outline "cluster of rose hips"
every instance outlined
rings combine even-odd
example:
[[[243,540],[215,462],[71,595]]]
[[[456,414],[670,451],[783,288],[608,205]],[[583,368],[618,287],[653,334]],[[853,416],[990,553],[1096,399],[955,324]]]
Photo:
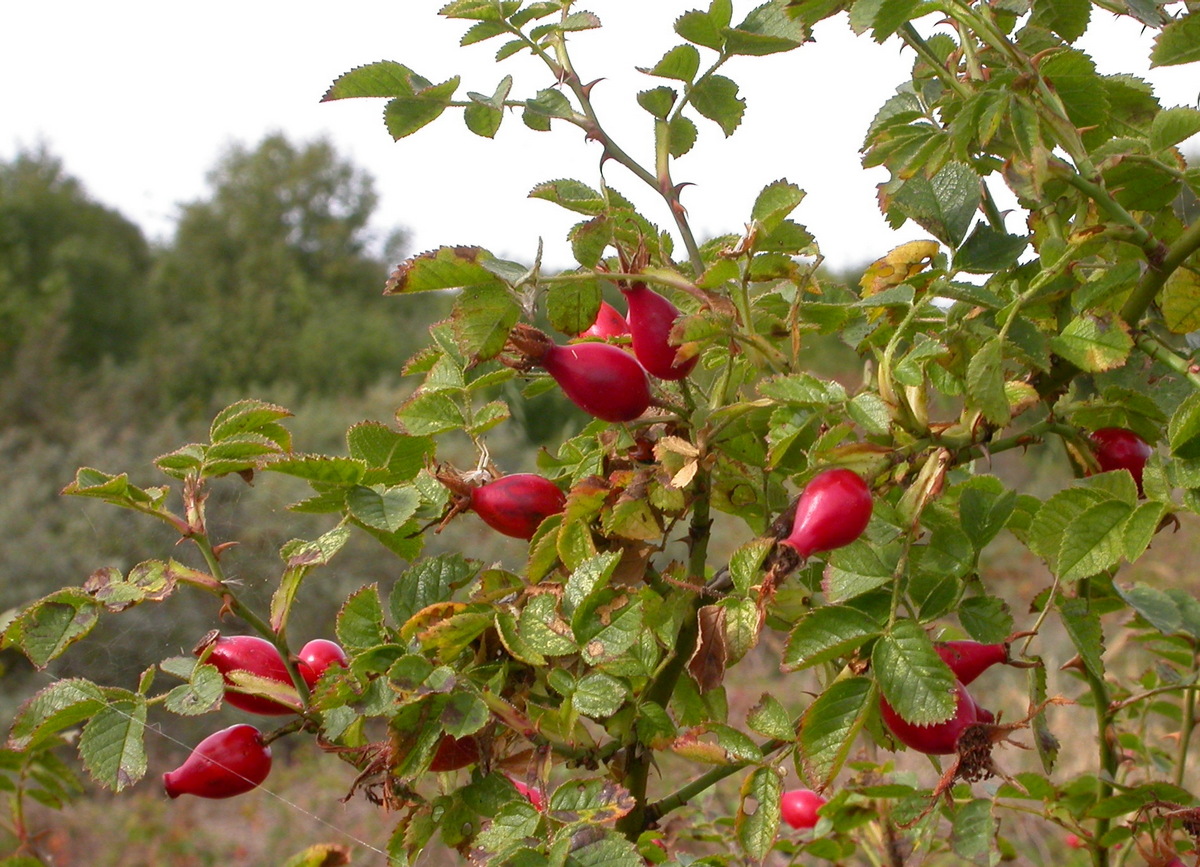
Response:
[[[208,798],[228,798],[250,791],[266,780],[271,768],[271,751],[259,729],[249,724],[237,724],[208,736],[199,743],[181,766],[163,775],[164,788],[171,799],[185,793]],[[213,665],[225,678],[228,685],[223,696],[230,705],[255,714],[272,716],[296,713],[296,708],[270,698],[248,694],[232,688],[231,673],[241,671],[290,686],[292,681],[284,660],[274,644],[257,636],[222,636],[211,632],[193,651],[204,661]],[[305,683],[312,688],[331,665],[346,666],[347,656],[339,645],[326,639],[316,639],[304,645],[297,657],[296,667]]]

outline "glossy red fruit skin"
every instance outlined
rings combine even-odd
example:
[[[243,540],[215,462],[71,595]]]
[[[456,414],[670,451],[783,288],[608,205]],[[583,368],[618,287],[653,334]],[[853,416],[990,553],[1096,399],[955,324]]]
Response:
[[[629,334],[629,326],[624,316],[615,308],[602,300],[595,322],[587,329],[580,333],[579,337],[586,338],[594,338],[602,340],[624,336]]]
[[[923,726],[904,721],[885,699],[880,698],[880,709],[882,718],[886,726],[896,739],[911,749],[930,755],[947,755],[956,752],[957,740],[967,726],[979,722],[994,720],[990,712],[981,710],[960,681],[957,686],[957,699],[955,715],[945,722]]]
[[[666,298],[641,283],[634,283],[631,287],[621,289],[628,302],[628,325],[634,353],[641,365],[652,375],[665,380],[679,380],[685,378],[695,366],[698,359],[694,356],[681,362],[676,362],[677,348],[670,340],[671,330],[680,315],[678,308]]]
[[[819,820],[818,809],[828,803],[826,799],[810,789],[799,789],[789,791],[783,794],[780,806],[782,820],[795,829],[809,829],[815,826]]]
[[[460,769],[477,762],[480,758],[478,741],[474,736],[468,736],[460,739],[446,734],[439,743],[430,765],[430,770],[436,772],[446,772]]]
[[[526,540],[531,539],[542,522],[549,516],[562,512],[566,501],[564,493],[550,480],[535,474],[511,474],[470,490],[471,507],[486,524],[503,535]]]
[[[600,343],[581,343],[568,346],[551,345],[539,362],[556,381],[568,398],[587,413],[602,420],[616,423],[631,421],[645,413],[651,402],[649,382],[645,371],[636,359],[616,346]]]
[[[303,678],[310,689],[314,686],[324,672],[332,665],[346,667],[348,660],[346,653],[337,643],[327,639],[314,639],[305,644],[301,649],[298,655],[298,667]]]
[[[1006,643],[987,644],[966,640],[935,643],[935,649],[941,658],[964,686],[969,685],[981,674],[993,665],[1009,662],[1009,647]]]
[[[804,560],[814,553],[832,550],[849,544],[858,538],[868,525],[873,506],[870,490],[862,478],[843,467],[822,471],[807,484],[799,499],[791,533],[782,543],[794,548]]]
[[[255,636],[243,635],[239,636],[218,636],[210,642],[201,644],[194,652],[199,656],[210,643],[213,649],[205,661],[214,666],[224,675],[241,670],[291,686],[292,680],[282,658],[275,646],[265,639]],[[227,689],[224,696],[226,702],[237,708],[260,715],[282,715],[295,714],[296,710],[271,699],[250,695]],[[227,683],[233,682],[226,676]]]
[[[544,808],[544,803],[541,793],[537,788],[531,787],[511,777],[510,780],[519,793],[526,797],[535,809],[541,812]]]
[[[263,782],[270,772],[272,761],[270,748],[265,745],[258,729],[248,724],[238,724],[209,735],[198,744],[183,764],[174,770],[163,774],[163,783],[167,794],[172,800],[183,793],[211,799],[229,798],[252,790]]]
[[[1103,473],[1124,469],[1129,471],[1137,485],[1139,496],[1143,496],[1142,483],[1144,468],[1153,451],[1150,445],[1136,433],[1122,428],[1104,428],[1095,431],[1089,435],[1096,459]]]

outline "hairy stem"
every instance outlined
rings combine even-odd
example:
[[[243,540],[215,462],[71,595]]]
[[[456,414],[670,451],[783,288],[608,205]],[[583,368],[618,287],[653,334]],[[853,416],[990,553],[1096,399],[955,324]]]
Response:
[[[1121,317],[1127,323],[1134,325],[1140,320],[1169,277],[1194,253],[1200,249],[1200,220],[1196,220],[1167,249],[1157,266],[1153,260],[1122,308]]]

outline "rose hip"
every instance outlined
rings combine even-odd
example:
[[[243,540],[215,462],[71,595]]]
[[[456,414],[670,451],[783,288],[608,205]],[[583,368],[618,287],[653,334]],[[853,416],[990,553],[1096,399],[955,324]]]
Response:
[[[167,795],[173,799],[184,793],[211,799],[229,798],[250,791],[260,785],[270,773],[272,761],[270,748],[265,745],[258,729],[248,724],[238,724],[210,735],[200,742],[181,766],[163,775],[163,782]]]
[[[498,532],[514,538],[531,539],[542,522],[548,517],[563,511],[566,499],[561,489],[548,479],[535,474],[515,474],[504,476],[470,490],[470,507],[487,524]]]
[[[809,482],[799,499],[791,533],[782,543],[795,549],[804,560],[814,553],[831,550],[850,544],[862,534],[869,521],[873,506],[870,490],[862,478],[852,471],[842,468],[835,468],[820,473]]]
[[[681,361],[677,357],[678,347],[670,340],[671,330],[681,314],[674,304],[642,283],[634,283],[621,289],[628,301],[628,325],[635,357],[650,374],[665,380],[679,380],[685,378],[695,366],[698,357],[693,356]]]
[[[234,684],[229,674],[235,671],[243,671],[290,686],[293,682],[280,653],[272,643],[260,637],[247,635],[235,636],[222,636],[212,632],[192,651],[199,657],[208,647],[212,648],[205,661],[214,666],[224,675],[227,683]],[[283,715],[297,713],[296,709],[273,699],[249,694],[226,688],[224,698],[232,706],[261,715]]]

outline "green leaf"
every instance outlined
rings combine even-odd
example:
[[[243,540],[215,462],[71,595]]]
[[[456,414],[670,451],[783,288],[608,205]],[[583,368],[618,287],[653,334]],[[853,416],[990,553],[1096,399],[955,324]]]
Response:
[[[1003,600],[995,597],[981,596],[962,599],[957,611],[959,619],[967,633],[975,640],[985,643],[1000,643],[1013,632],[1014,627],[1012,614]]]
[[[825,584],[828,601],[833,603],[846,601],[892,582],[899,552],[894,548],[877,550],[861,539],[833,552],[825,575]]]
[[[428,458],[432,456],[435,449],[433,440],[428,437],[413,437],[398,432],[386,425],[376,421],[365,421],[354,425],[348,430],[346,438],[350,457],[365,464],[369,468],[368,474],[377,469],[387,471],[379,481],[391,484],[414,479],[424,467]]]
[[[631,811],[637,803],[627,790],[609,779],[603,778],[573,779],[555,788],[547,805],[547,811],[555,821],[567,823],[583,822],[592,823],[605,823],[614,822]]]
[[[757,7],[735,28],[725,31],[725,52],[734,55],[763,56],[788,51],[798,47],[809,39],[809,29],[803,22],[794,18],[789,14],[785,0],[772,0]]]
[[[85,767],[96,782],[117,792],[137,782],[146,773],[147,761],[143,739],[147,709],[144,697],[138,696],[125,699],[113,700],[84,726],[79,742],[79,752]]]
[[[584,661],[591,665],[598,665],[615,661],[638,643],[643,631],[643,610],[641,600],[637,600],[624,608],[609,622],[596,632],[590,628],[580,637],[582,646],[581,655]]]
[[[874,619],[857,609],[835,605],[825,605],[812,610],[792,630],[784,650],[781,666],[785,671],[794,671],[825,663],[847,655],[880,633],[881,627]]]
[[[871,680],[864,677],[852,677],[832,683],[807,709],[802,716],[800,735],[800,754],[807,776],[828,783],[838,774],[852,747],[855,738],[865,721],[875,692]]]
[[[953,716],[956,705],[955,678],[938,655],[925,631],[914,620],[900,620],[876,642],[872,655],[872,668],[884,697],[905,721],[918,725],[928,725],[944,722]]]
[[[569,624],[564,620],[558,609],[558,600],[554,594],[547,593],[534,596],[525,605],[518,618],[519,636],[528,646],[541,655],[550,657],[567,655],[579,652],[579,646],[575,640]]]
[[[1063,624],[1089,673],[1101,681],[1104,676],[1104,666],[1102,656],[1104,650],[1103,633],[1098,612],[1090,606],[1088,600],[1075,597],[1060,597],[1058,605]]]
[[[574,112],[569,100],[561,91],[553,88],[547,88],[538,92],[537,97],[526,100],[523,115],[523,121],[529,128],[539,131],[546,131],[550,129],[551,120],[555,118],[568,118],[573,116]]]
[[[729,24],[728,18],[724,23],[719,23],[720,19],[704,12],[696,11],[689,11],[676,20],[674,27],[676,33],[689,42],[715,50],[720,51],[724,44],[723,28]]]
[[[1030,532],[1027,543],[1031,550],[1045,561],[1053,572],[1057,572],[1058,556],[1067,526],[1078,516],[1095,504],[1111,498],[1107,493],[1098,489],[1074,487],[1059,492],[1040,505],[1030,525]]]
[[[101,607],[98,602],[79,588],[64,588],[38,600],[19,613],[6,627],[0,647],[14,646],[20,649],[38,669],[44,669],[48,663],[63,653],[68,647],[88,634],[98,621]]]
[[[456,76],[438,85],[430,85],[414,90],[413,94],[394,98],[389,101],[385,107],[384,116],[385,126],[394,139],[398,140],[414,133],[438,118],[451,101],[460,81],[460,77]]]
[[[603,672],[594,670],[583,676],[578,682],[572,699],[576,710],[585,717],[601,720],[616,713],[624,703],[628,693],[628,687],[622,681]]]
[[[464,121],[469,130],[477,135],[491,139],[496,135],[504,117],[504,102],[508,97],[513,83],[511,76],[505,76],[490,99],[471,91],[467,94],[472,103],[464,109]]]
[[[778,832],[780,819],[780,805],[783,789],[782,779],[779,772],[772,766],[755,768],[742,784],[738,811],[735,821],[735,831],[739,843],[747,855],[755,861],[762,862],[770,852]]]
[[[669,50],[653,68],[648,69],[640,68],[641,71],[653,76],[673,79],[688,82],[693,81],[699,70],[700,60],[700,53],[691,45],[679,45]]]
[[[734,587],[743,594],[749,593],[750,589],[759,579],[763,563],[774,546],[773,540],[759,538],[746,543],[740,547],[730,556],[729,563],[730,574]]]
[[[382,605],[377,584],[371,584],[361,588],[348,598],[338,613],[336,624],[336,632],[339,641],[348,651],[363,650],[388,642],[387,631],[384,626]]]
[[[1186,265],[1173,271],[1167,279],[1161,292],[1161,305],[1165,324],[1170,331],[1176,334],[1184,334],[1194,331],[1200,330],[1200,273]]]
[[[1151,67],[1175,65],[1193,62],[1200,60],[1200,15],[1194,12],[1168,24],[1155,40],[1155,45],[1151,53]]]
[[[1003,483],[993,476],[975,476],[959,487],[959,508],[962,529],[970,539],[977,552],[981,551],[1003,529],[1014,510],[1016,502],[1016,491],[1004,487]]]
[[[167,695],[164,704],[168,711],[185,716],[193,716],[206,714],[215,710],[222,701],[226,685],[223,677],[213,665],[199,664],[194,666],[189,682],[173,688]]]
[[[216,415],[210,427],[210,441],[215,444],[240,434],[259,432],[263,428],[271,429],[274,423],[284,418],[292,416],[291,412],[282,407],[252,399],[245,399],[230,405]]]
[[[1190,107],[1180,106],[1163,110],[1155,115],[1150,127],[1150,145],[1153,150],[1162,150],[1181,143],[1200,132],[1200,111]]]
[[[747,714],[747,726],[756,733],[768,738],[789,741],[796,738],[796,726],[789,713],[782,703],[770,693],[764,693]]]
[[[710,75],[697,84],[691,91],[691,104],[704,117],[717,123],[722,129],[727,137],[732,135],[741,122],[745,110],[746,102],[738,94],[738,85],[727,77],[719,75]]]
[[[1049,55],[1041,62],[1039,70],[1054,88],[1062,101],[1073,124],[1080,129],[1085,144],[1094,145],[1108,140],[1107,125],[1111,109],[1101,77],[1097,73],[1094,62],[1083,52],[1072,49],[1066,49]],[[1071,3],[1076,3],[1080,0],[1067,0]]]
[[[803,201],[805,194],[797,185],[782,179],[769,184],[760,191],[752,208],[751,219],[759,223],[766,234],[774,231],[793,210]]]
[[[458,552],[426,558],[416,563],[396,580],[389,598],[389,609],[395,623],[402,625],[419,611],[432,604],[449,601],[455,589],[466,585],[480,571],[478,562],[465,559]]]
[[[505,286],[497,284],[472,286],[463,289],[455,304],[452,316],[453,330],[462,353],[477,362],[494,358],[504,347],[510,330],[520,317],[521,308]]]
[[[569,575],[564,588],[563,605],[564,612],[571,620],[573,629],[578,633],[590,610],[584,603],[590,599],[594,599],[596,594],[607,585],[621,557],[620,551],[615,551],[592,556],[580,563]]]
[[[970,863],[977,864],[981,867],[990,867],[995,861],[996,837],[998,824],[992,813],[992,801],[988,799],[974,799],[958,808],[954,815],[953,825],[951,833],[951,844],[955,853]]]
[[[8,738],[8,748],[23,752],[27,752],[48,741],[59,732],[78,725],[105,707],[106,701],[100,689],[92,682],[79,678],[57,680],[40,690],[20,707],[11,725]]]
[[[360,461],[349,458],[335,457],[320,455],[297,455],[265,464],[264,469],[301,478],[311,482],[349,485],[360,481],[366,469],[365,465]]]
[[[1126,325],[1118,320],[1105,320],[1086,313],[1071,321],[1059,336],[1052,338],[1051,347],[1053,351],[1082,370],[1089,372],[1101,372],[1119,367],[1127,361],[1134,344]]]
[[[1064,534],[1057,559],[1058,574],[1062,581],[1074,581],[1098,574],[1116,565],[1124,554],[1124,530],[1126,522],[1133,510],[1129,505],[1118,500],[1109,500],[1093,506],[1071,521]]]
[[[347,98],[378,98],[411,96],[419,90],[429,86],[429,82],[402,64],[391,61],[380,61],[355,68],[337,78],[323,96],[321,102]]]
[[[420,494],[412,487],[389,487],[382,485],[368,487],[357,485],[349,489],[347,497],[347,507],[354,518],[366,525],[387,532],[395,532],[414,514],[421,502]]]
[[[1008,234],[997,230],[984,223],[980,223],[954,255],[953,270],[979,274],[996,273],[1016,266],[1019,256],[1029,244],[1029,237]]]
[[[1090,0],[1034,0],[1030,24],[1048,29],[1062,37],[1067,43],[1073,43],[1081,37],[1088,27],[1091,5]]]
[[[388,279],[384,289],[384,295],[441,290],[497,283],[496,277],[481,263],[494,257],[487,251],[474,245],[453,247],[441,247],[410,258],[396,268]]]
[[[668,124],[668,148],[671,155],[676,158],[683,156],[691,150],[697,138],[697,130],[695,124],[688,118],[682,115],[675,115]]]
[[[922,0],[882,0],[872,22],[874,38],[878,43],[882,43],[904,24],[908,22],[922,5]]]
[[[546,299],[546,311],[552,327],[566,335],[575,336],[588,329],[595,322],[600,308],[601,298],[599,281],[587,281],[555,285],[548,291]]]
[[[1200,458],[1200,393],[1191,393],[1171,416],[1168,426],[1168,439],[1172,453],[1181,458],[1188,459]]]
[[[558,179],[537,184],[529,193],[529,197],[550,201],[572,211],[591,216],[595,216],[604,213],[607,206],[605,198],[602,194],[584,183],[571,179]]]
[[[665,86],[661,86],[642,91],[637,94],[637,102],[645,110],[655,117],[665,121],[678,98],[678,92],[673,88]]]
[[[452,394],[442,391],[433,391],[419,390],[396,411],[396,420],[408,435],[420,437],[466,428],[469,424],[462,405]]]
[[[1179,606],[1167,593],[1139,582],[1128,588],[1115,585],[1116,592],[1154,628],[1165,635],[1176,635],[1182,630],[1183,619]]]
[[[949,162],[930,179],[920,173],[905,181],[894,196],[894,204],[904,216],[922,226],[947,245],[956,248],[961,244],[975,216],[981,198],[979,177],[969,166],[958,162]]]

